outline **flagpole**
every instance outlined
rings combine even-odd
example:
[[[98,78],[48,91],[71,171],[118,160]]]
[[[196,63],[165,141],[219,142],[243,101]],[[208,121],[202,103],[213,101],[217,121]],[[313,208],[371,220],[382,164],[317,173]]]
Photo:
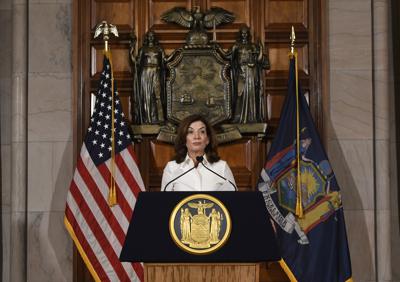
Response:
[[[290,55],[289,53],[290,58],[295,58],[295,76],[296,98],[296,153],[297,173],[296,182],[297,180],[296,191],[297,196],[296,199],[296,215],[301,218],[303,217],[302,197],[301,192],[301,174],[300,151],[300,119],[299,112],[300,112],[299,108],[298,73],[297,57],[297,53],[295,50],[295,33],[294,28],[292,25],[290,40],[291,38],[290,51]]]
[[[118,38],[118,32],[116,26],[112,24],[108,24],[106,21],[102,21],[96,28],[94,38],[98,37],[101,34],[103,34],[104,48],[103,54],[109,59],[110,64],[111,82],[111,98],[112,96],[111,105],[111,151],[111,156],[110,165],[111,175],[109,192],[108,199],[108,203],[110,207],[111,207],[117,204],[116,188],[115,179],[115,102],[114,104],[115,96],[114,81],[111,52],[108,45],[108,42],[110,34],[114,34]]]
[[[112,117],[111,118],[111,136],[112,140],[111,143],[112,147],[111,158],[111,180],[109,198],[109,204],[110,206],[114,206],[117,202],[116,194],[115,179],[115,105],[114,101],[115,99],[114,94],[115,96],[114,89],[114,84],[113,69],[112,65],[111,52],[107,50],[104,51],[108,54],[110,62],[111,82],[111,94],[112,98],[111,103],[112,107],[111,112]]]

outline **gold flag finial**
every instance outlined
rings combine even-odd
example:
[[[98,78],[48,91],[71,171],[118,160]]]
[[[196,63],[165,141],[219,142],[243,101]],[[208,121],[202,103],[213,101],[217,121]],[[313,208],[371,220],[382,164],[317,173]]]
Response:
[[[105,43],[105,50],[107,53],[108,49],[108,42],[110,38],[110,34],[114,34],[114,36],[118,37],[118,31],[116,26],[110,23],[110,24],[105,21],[102,21],[101,23],[97,25],[95,31],[94,38],[96,38],[101,34],[103,34],[103,39]]]
[[[296,37],[294,27],[292,24],[291,30],[290,41],[291,39],[290,48],[290,53],[293,55],[294,54],[295,42]]]

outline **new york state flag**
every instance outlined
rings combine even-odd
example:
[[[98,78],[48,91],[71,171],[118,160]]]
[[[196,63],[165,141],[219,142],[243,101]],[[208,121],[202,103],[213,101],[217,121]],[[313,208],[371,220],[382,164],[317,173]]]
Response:
[[[351,265],[340,191],[335,175],[330,164],[315,127],[305,98],[298,86],[297,79],[296,56],[290,58],[288,93],[282,111],[279,125],[258,184],[258,188],[263,194],[268,211],[273,219],[276,227],[276,233],[282,257],[280,264],[287,274],[291,281],[312,282],[323,282],[352,281]],[[302,214],[297,213],[296,205],[301,204]],[[298,91],[298,100],[295,99]]]

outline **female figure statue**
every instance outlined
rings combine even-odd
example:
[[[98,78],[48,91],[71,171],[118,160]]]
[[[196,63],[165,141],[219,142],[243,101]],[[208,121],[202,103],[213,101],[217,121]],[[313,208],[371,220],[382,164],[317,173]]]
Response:
[[[265,105],[263,89],[263,74],[262,70],[269,68],[269,63],[267,58],[263,54],[263,49],[260,42],[258,46],[251,42],[249,27],[245,26],[240,29],[239,39],[232,48],[231,58],[232,62],[233,80],[233,122],[238,123],[250,123],[265,122]]]
[[[218,213],[214,207],[212,210],[212,211],[209,216],[211,218],[210,237],[210,242],[211,244],[215,244],[219,242],[219,240],[220,224],[221,216],[219,212]]]
[[[191,231],[191,220],[192,216],[190,213],[188,208],[183,209],[185,210],[181,209],[181,228],[182,236],[181,240],[183,243],[187,243],[190,241]]]
[[[135,81],[134,85],[135,91],[134,95],[136,104],[133,107],[137,107],[134,112],[134,122],[138,124],[157,124],[164,121],[164,113],[165,89],[164,84],[165,80],[164,61],[165,55],[163,49],[158,44],[153,31],[150,31],[146,33],[143,45],[138,52],[137,58],[133,57],[131,52],[131,59],[134,60],[134,65],[136,66]]]

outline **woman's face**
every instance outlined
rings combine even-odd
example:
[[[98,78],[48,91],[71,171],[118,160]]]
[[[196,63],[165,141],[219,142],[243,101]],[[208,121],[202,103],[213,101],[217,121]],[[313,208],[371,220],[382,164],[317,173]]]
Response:
[[[206,146],[209,144],[209,139],[207,134],[206,125],[201,121],[195,121],[189,125],[188,130],[186,137],[186,145],[188,152],[189,156],[196,156],[203,155],[205,151]]]

